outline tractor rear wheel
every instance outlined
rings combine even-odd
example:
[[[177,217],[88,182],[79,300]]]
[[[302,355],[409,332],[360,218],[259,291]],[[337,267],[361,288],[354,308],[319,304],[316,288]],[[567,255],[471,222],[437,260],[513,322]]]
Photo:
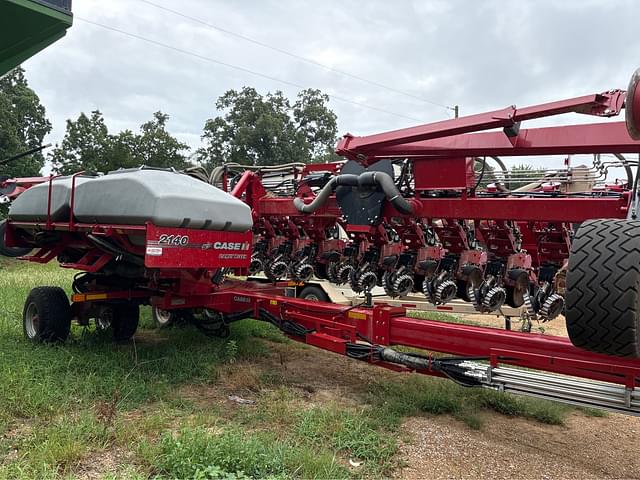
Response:
[[[64,342],[69,335],[71,323],[71,311],[69,301],[64,290],[58,287],[43,286],[34,288],[30,291],[25,303],[23,313],[23,329],[25,337],[29,340],[40,343],[47,342]]]
[[[569,337],[575,346],[599,353],[627,357],[640,358],[640,221],[606,219],[585,221],[576,233],[572,245],[566,282],[566,320]]]

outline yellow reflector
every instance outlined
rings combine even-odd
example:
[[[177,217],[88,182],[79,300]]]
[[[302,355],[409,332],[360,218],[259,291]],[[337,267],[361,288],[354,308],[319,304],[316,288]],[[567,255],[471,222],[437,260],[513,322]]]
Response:
[[[353,311],[349,311],[351,312],[348,312],[348,317],[354,319],[364,320],[367,318],[366,314],[358,312]]]
[[[108,295],[105,293],[100,293],[96,294],[86,294],[86,301],[96,300],[100,300],[107,299]]]

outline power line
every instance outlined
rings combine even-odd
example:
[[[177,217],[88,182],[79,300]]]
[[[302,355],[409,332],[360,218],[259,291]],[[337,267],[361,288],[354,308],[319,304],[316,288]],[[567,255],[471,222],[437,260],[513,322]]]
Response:
[[[274,51],[279,53],[322,68],[327,70],[386,90],[442,108],[453,111],[456,108],[443,104],[425,99],[421,97],[378,82],[376,81],[335,68],[312,59],[260,41],[207,22],[200,19],[158,4],[149,0],[138,0],[154,7],[171,13],[178,16],[201,24],[226,34]]]
[[[73,18],[89,24],[130,37],[183,54],[240,71],[276,82],[302,89],[309,88],[306,86],[256,71],[248,68],[228,63],[171,45],[161,42],[133,33],[77,16]],[[423,122],[423,120],[413,117],[356,101],[343,97],[332,94],[326,94],[329,98],[372,110],[419,122]]]

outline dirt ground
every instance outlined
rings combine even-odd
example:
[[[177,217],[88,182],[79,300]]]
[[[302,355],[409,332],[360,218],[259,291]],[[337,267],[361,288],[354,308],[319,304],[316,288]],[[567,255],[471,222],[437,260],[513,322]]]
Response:
[[[563,316],[560,316],[553,320],[548,322],[543,322],[533,321],[531,331],[533,333],[540,333],[548,335],[567,336],[565,320]],[[461,318],[469,320],[478,325],[504,329],[505,321],[503,317],[492,315],[475,314],[473,315],[468,315],[460,316]],[[512,318],[512,330],[517,331],[521,329],[522,325],[521,321],[516,318]]]
[[[577,413],[571,416],[564,426],[553,426],[490,413],[481,431],[473,430],[453,418],[447,417],[411,418],[402,426],[410,438],[400,447],[406,467],[397,472],[397,478],[416,479],[447,479],[451,478],[472,479],[601,479],[605,478],[618,479],[640,478],[640,457],[638,447],[640,436],[640,418],[612,414],[604,418],[587,417],[583,414]]]
[[[487,412],[482,430],[473,430],[452,417],[433,417],[411,418],[404,423],[403,429],[408,436],[400,447],[406,467],[396,473],[397,478],[415,479],[488,478],[493,480],[518,478],[525,479],[640,479],[640,418],[609,413],[605,418],[587,416],[578,412],[571,416],[563,426],[546,425],[520,418],[514,418]],[[548,323],[534,323],[532,331],[548,335],[567,336],[564,318],[560,317]],[[470,315],[463,317],[481,325],[499,328],[504,327],[504,319],[485,315]],[[520,325],[514,320],[513,329],[517,330]]]

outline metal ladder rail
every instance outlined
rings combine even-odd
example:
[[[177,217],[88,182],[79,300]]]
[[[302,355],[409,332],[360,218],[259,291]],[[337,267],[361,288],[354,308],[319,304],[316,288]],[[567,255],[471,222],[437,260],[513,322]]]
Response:
[[[465,375],[480,382],[482,387],[499,391],[551,400],[579,406],[599,408],[640,417],[640,392],[638,388],[631,389],[620,385],[604,382],[585,380],[560,375],[556,375],[505,367],[492,367],[488,364],[466,361],[457,365],[465,370]]]

